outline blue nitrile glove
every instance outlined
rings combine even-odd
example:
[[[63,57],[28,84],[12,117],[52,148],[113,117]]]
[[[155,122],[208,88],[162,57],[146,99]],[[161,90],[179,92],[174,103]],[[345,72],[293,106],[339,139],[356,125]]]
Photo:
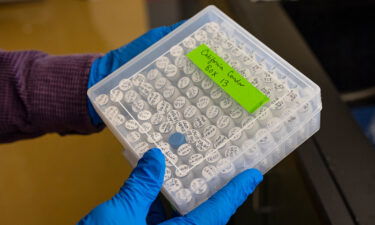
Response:
[[[138,38],[134,40],[128,44],[121,47],[115,50],[111,51],[103,56],[96,59],[92,64],[88,80],[88,89],[111,73],[130,60],[172,31],[185,21],[181,21],[171,26],[165,26],[152,29]],[[102,123],[102,121],[98,115],[89,101],[88,102],[88,110],[91,120],[94,125],[98,125]]]
[[[131,225],[158,224],[168,225],[173,224],[186,224],[215,225],[226,224],[231,216],[235,213],[236,209],[240,206],[253,191],[263,178],[260,172],[255,169],[246,170],[237,176],[224,187],[209,199],[194,210],[184,216],[176,217],[169,220],[165,221],[165,215],[158,202],[154,202],[159,193],[163,183],[165,168],[165,161],[164,156],[159,149],[154,148],[148,151],[138,163],[137,167],[133,171],[128,179],[118,193],[110,200],[105,202],[94,209],[77,224],[80,225],[122,225],[127,224]]]

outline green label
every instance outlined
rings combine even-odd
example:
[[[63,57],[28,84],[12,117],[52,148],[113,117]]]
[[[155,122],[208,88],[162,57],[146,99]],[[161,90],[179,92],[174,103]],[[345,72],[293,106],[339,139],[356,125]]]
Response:
[[[239,73],[236,71],[221,58],[217,54],[204,44],[202,44],[187,54],[188,58],[208,76],[228,94],[244,108],[251,114],[264,104],[269,101],[269,98],[250,83]]]

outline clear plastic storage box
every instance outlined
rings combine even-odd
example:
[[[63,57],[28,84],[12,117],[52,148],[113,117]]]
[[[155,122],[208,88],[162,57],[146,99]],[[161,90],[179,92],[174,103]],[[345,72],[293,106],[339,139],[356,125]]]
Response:
[[[249,168],[257,168],[264,174],[318,130],[320,126],[321,96],[319,87],[289,64],[214,6],[209,6],[187,21],[171,33],[153,45],[94,86],[88,90],[89,97],[99,115],[124,146],[124,153],[133,166],[149,148],[158,147],[165,154],[167,166],[164,179],[163,193],[180,213],[185,214],[206,200],[235,176],[242,171]],[[270,99],[251,113],[246,110],[223,89],[190,60],[186,55],[204,43],[258,90]]]

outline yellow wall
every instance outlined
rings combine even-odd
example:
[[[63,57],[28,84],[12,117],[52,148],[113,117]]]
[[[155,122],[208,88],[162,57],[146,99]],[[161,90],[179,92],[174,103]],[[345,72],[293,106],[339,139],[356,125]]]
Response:
[[[0,224],[8,225],[29,224],[35,225],[48,224],[74,224],[92,208],[101,202],[111,197],[118,189],[130,171],[130,167],[121,154],[121,146],[107,129],[101,133],[88,136],[69,136],[61,137],[55,134],[51,134],[31,140],[20,141],[12,144],[0,144]],[[122,45],[142,34],[147,28],[145,8],[144,2],[140,0],[95,0],[90,1],[68,0],[46,0],[30,3],[0,4],[0,48],[9,50],[24,49],[36,49],[45,51],[52,54],[63,54],[97,52],[104,52]]]

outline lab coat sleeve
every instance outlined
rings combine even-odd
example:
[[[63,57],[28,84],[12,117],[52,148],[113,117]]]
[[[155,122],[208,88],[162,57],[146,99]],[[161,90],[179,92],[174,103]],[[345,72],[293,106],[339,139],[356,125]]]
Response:
[[[62,135],[67,134],[87,134],[101,130],[103,126],[93,126],[90,120],[87,107],[87,82],[92,62],[100,55],[89,54],[83,55],[55,56],[50,55],[37,51],[4,51],[0,50],[0,142],[9,142],[21,139],[35,137],[52,132],[56,132]]]

